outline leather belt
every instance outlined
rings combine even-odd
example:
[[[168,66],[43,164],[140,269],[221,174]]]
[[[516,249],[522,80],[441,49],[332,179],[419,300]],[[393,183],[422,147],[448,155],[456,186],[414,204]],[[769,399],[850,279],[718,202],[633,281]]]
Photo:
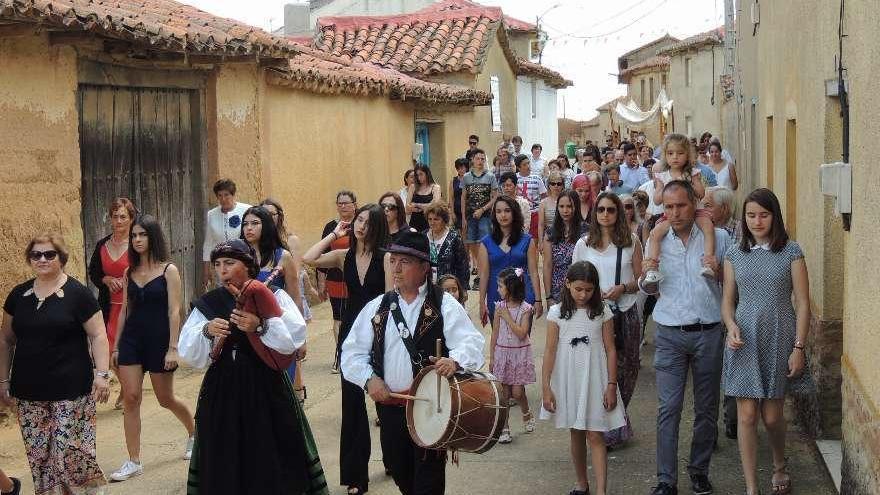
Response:
[[[676,329],[685,332],[695,332],[711,330],[718,326],[722,322],[714,322],[712,323],[697,323],[686,325],[677,325],[673,326],[663,325],[672,329]]]

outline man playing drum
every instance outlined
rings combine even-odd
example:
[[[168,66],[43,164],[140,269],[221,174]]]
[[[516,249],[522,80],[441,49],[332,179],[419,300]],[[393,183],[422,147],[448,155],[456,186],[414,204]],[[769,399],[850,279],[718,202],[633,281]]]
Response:
[[[406,232],[385,251],[391,253],[390,262],[396,289],[369,302],[360,313],[342,347],[341,364],[344,378],[364,388],[377,404],[382,444],[394,447],[385,451],[395,482],[403,495],[431,495],[444,493],[446,450],[426,450],[416,445],[408,433],[404,400],[391,397],[391,392],[408,394],[415,375],[425,366],[433,363],[441,376],[448,377],[460,370],[475,371],[483,365],[484,337],[473,325],[464,308],[451,296],[433,284],[428,239],[418,232]],[[442,356],[436,356],[435,345],[438,339],[442,339]]]

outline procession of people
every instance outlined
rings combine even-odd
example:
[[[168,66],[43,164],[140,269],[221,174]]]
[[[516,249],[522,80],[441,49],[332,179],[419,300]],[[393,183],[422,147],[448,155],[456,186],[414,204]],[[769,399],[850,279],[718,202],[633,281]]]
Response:
[[[491,161],[471,134],[467,153],[448,165],[452,179],[446,188],[434,182],[431,167],[420,163],[403,175],[405,187],[396,193],[398,177],[388,181],[389,191],[363,202],[346,186],[335,195],[336,214],[313,246],[301,246],[280,203],[268,198],[252,206],[237,201],[234,181],[218,179],[212,187],[218,206],[205,214],[202,290],[193,301],[183,301],[180,272],[172,261],[159,220],[126,198],[114,198],[108,206],[111,233],[95,245],[88,275],[99,297],[63,270],[69,255],[61,235],[36,233],[22,253],[34,275],[7,294],[0,334],[0,403],[16,406],[36,494],[103,493],[107,484],[150,474],[140,459],[142,381],[148,372],[159,404],[179,420],[189,494],[322,494],[338,483],[350,494],[368,493],[371,431],[367,404],[375,408],[384,469],[403,495],[444,494],[446,465],[456,452],[442,443],[428,446],[412,435],[411,409],[416,379],[430,369],[443,381],[458,376],[498,383],[503,419],[487,446],[520,442],[508,414],[519,406],[523,435],[554,427],[569,430],[575,481],[571,495],[616,493],[606,456],[636,439],[628,409],[635,393],[647,320],[653,319],[657,394],[657,483],[651,495],[678,494],[680,421],[688,373],[693,376],[695,422],[687,471],[693,494],[713,494],[710,472],[721,399],[725,395],[726,434],[738,439],[746,493],[758,494],[756,425],[760,417],[769,432],[773,463],[771,493],[790,494],[793,483],[785,458],[785,394],[810,387],[804,352],[810,316],[807,272],[800,247],[787,236],[778,200],[770,189],[754,190],[737,209],[731,198],[738,184],[733,158],[722,158],[720,142],[710,142],[701,158],[686,135],[666,135],[656,165],[650,148],[625,141],[616,149],[587,145],[574,163],[564,154],[545,162],[540,142],[521,155],[519,136],[498,146]],[[307,376],[303,372],[310,309],[307,291],[333,306],[334,372],[340,374],[339,480],[327,480],[304,407]],[[110,399],[110,376],[118,377],[128,458],[108,476],[96,462],[96,404]],[[174,373],[180,364],[206,370],[194,412],[174,395]],[[540,367],[532,350],[535,322],[546,317],[546,347]],[[0,472],[0,493],[18,493],[20,482]],[[536,387],[541,402],[530,407],[528,387]],[[593,466],[594,482],[588,481],[587,450]],[[718,185],[708,183],[704,168],[712,170]]]

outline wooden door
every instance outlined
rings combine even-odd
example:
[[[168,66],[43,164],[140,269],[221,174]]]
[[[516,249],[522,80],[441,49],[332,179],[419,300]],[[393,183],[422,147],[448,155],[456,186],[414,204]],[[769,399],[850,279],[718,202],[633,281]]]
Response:
[[[199,121],[199,95],[197,90],[86,85],[80,85],[78,91],[82,184],[82,218],[86,255],[90,256],[98,240],[110,232],[107,208],[113,199],[120,196],[130,198],[141,213],[154,215],[162,226],[173,261],[181,272],[184,308],[193,299],[201,264],[201,251],[197,246],[202,200],[200,164],[201,139]]]

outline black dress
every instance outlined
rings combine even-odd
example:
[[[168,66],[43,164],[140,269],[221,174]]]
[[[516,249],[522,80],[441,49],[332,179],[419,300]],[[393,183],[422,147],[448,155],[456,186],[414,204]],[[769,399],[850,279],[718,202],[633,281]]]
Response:
[[[127,289],[129,310],[125,323],[124,330],[118,343],[118,365],[141,365],[144,372],[157,373],[173,372],[177,369],[165,370],[165,356],[168,350],[170,334],[168,311],[168,289],[166,275],[168,264],[161,275],[150,280],[142,288],[129,276]]]
[[[363,491],[367,491],[369,481],[368,466],[371,448],[370,432],[363,390],[340,375],[342,387],[342,418],[340,440],[340,485],[358,487]],[[364,279],[365,284],[361,285],[357,269],[355,247],[347,252],[344,262],[343,272],[348,292],[348,298],[345,304],[338,342],[337,353],[341,353],[341,346],[347,337],[356,318],[366,304],[385,292],[385,277],[382,252],[374,252]]]
[[[228,495],[249,494],[282,495],[324,495],[328,493],[316,447],[303,412],[295,398],[286,372],[273,370],[257,355],[245,333],[232,324],[229,335],[218,358],[212,363],[205,375],[199,395],[196,416],[196,442],[190,466],[187,487],[187,495]],[[211,290],[192,304],[209,320],[216,317],[227,318],[235,306],[235,300],[225,288]]]
[[[425,231],[428,227],[426,216],[422,211],[412,212],[410,216],[409,225],[411,227],[419,232]],[[433,189],[429,194],[423,195],[414,192],[413,196],[410,200],[411,203],[417,203],[423,205],[423,206],[432,202],[433,198]]]

